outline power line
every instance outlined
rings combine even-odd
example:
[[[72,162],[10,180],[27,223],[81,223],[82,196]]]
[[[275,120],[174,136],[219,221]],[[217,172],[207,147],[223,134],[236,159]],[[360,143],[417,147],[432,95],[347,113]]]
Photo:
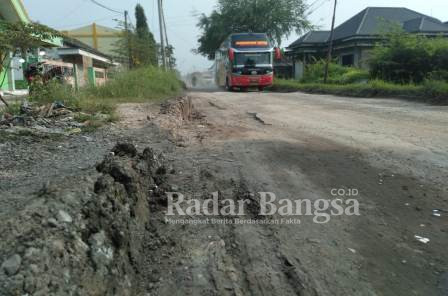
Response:
[[[90,0],[90,2],[94,3],[94,4],[103,8],[112,12],[123,14],[124,13],[123,11],[119,11],[106,6],[102,4],[95,0]]]
[[[324,5],[329,1],[331,0],[324,0],[322,3],[307,13],[307,17],[308,16],[312,14],[322,7]],[[317,1],[314,2],[317,3],[318,3],[319,0]],[[311,6],[308,8],[309,9]]]
[[[73,27],[87,25],[94,23],[92,22],[97,22],[105,20],[113,20],[112,16],[108,16],[101,18],[92,20],[92,21],[80,23],[68,25],[59,26],[56,28],[61,29],[63,29]]]
[[[57,19],[60,20],[65,20],[79,10],[85,5],[86,1],[84,0],[82,4],[77,5],[71,10],[66,14],[59,18]]]
[[[167,28],[168,30],[169,31],[179,39],[183,41],[185,46],[190,46],[191,42],[191,39],[190,41],[186,40],[186,39],[176,32],[171,28]]]
[[[311,4],[307,6],[307,9],[313,8],[311,7],[313,6],[321,0],[315,0],[315,1],[311,3]]]

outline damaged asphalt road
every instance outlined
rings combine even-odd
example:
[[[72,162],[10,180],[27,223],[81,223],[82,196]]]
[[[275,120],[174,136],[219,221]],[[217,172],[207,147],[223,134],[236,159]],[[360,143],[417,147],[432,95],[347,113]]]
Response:
[[[448,175],[447,136],[448,109],[395,100],[361,99],[301,94],[191,92],[188,99],[178,99],[162,106],[130,104],[121,106],[122,122],[91,134],[51,139],[9,139],[0,143],[1,175],[1,248],[0,295],[216,295],[447,295],[448,259],[445,254],[448,241],[448,189],[445,181]],[[224,198],[237,200],[250,199],[255,208],[249,207],[246,218],[256,221],[269,220],[258,215],[259,199],[257,192],[271,192],[281,199],[298,200],[341,199],[356,198],[360,205],[360,216],[335,216],[326,224],[314,223],[312,215],[296,217],[300,223],[278,225],[266,223],[241,225],[231,224],[171,224],[166,220],[167,204],[166,193],[170,190],[203,200],[218,191]],[[333,196],[340,189],[343,196]],[[272,219],[282,218],[277,213]]]

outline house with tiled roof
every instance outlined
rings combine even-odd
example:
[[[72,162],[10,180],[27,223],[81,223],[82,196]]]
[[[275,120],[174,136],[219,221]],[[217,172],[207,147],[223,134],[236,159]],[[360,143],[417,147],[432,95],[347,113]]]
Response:
[[[396,27],[402,28],[405,32],[427,36],[448,36],[448,24],[437,19],[406,8],[394,7],[368,7],[334,29],[334,57],[338,59],[341,64],[345,66],[354,66],[362,68],[368,68],[369,51],[382,39],[381,35],[391,28]],[[294,68],[295,76],[297,79],[302,78],[306,64],[315,59],[324,58],[328,51],[330,35],[330,31],[310,31],[288,46],[290,56],[291,55],[294,61]]]

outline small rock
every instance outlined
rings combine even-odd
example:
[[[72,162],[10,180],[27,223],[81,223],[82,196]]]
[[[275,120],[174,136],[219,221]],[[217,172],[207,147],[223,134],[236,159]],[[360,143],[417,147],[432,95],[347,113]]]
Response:
[[[65,249],[65,245],[64,241],[60,240],[54,240],[52,244],[53,250],[54,250],[56,254],[60,255],[64,253]]]
[[[58,227],[59,225],[56,219],[52,218],[49,218],[47,221],[48,225],[51,227]]]
[[[88,251],[89,249],[89,247],[81,238],[77,237],[75,241],[75,246],[79,249],[84,251]]]
[[[27,249],[25,253],[25,258],[31,261],[34,261],[35,257],[36,257],[40,254],[40,250],[36,248],[32,247],[31,247]]]
[[[320,244],[321,242],[321,241],[317,239],[308,238],[305,240],[309,243],[316,244]]]
[[[79,134],[83,131],[79,128],[72,128],[74,129],[70,129],[68,132],[68,136],[69,135]]]
[[[172,185],[171,188],[171,189],[173,192],[177,192],[179,189],[180,188],[176,185]]]
[[[90,244],[94,247],[100,247],[104,245],[106,240],[106,235],[104,231],[103,230],[93,235],[92,236],[90,240]]]
[[[72,217],[66,212],[62,210],[59,210],[58,213],[57,217],[58,221],[65,223],[72,223],[73,221]]]
[[[30,264],[30,267],[29,265],[30,270],[33,274],[37,274],[39,273],[39,269],[38,265],[34,264]]]
[[[34,293],[36,288],[36,281],[35,277],[30,275],[25,278],[24,285],[24,290],[29,293]]]
[[[348,250],[354,254],[356,254],[356,250],[351,248],[348,248]]]
[[[16,274],[21,266],[22,260],[20,256],[21,255],[15,254],[5,261],[3,263],[1,267],[5,272],[8,276],[12,276]]]
[[[94,141],[93,138],[86,136],[81,137],[84,138],[86,142],[90,142],[89,143]]]

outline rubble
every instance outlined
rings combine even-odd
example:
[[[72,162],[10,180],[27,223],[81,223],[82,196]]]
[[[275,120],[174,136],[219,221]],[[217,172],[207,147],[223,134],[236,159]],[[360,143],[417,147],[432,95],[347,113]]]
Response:
[[[60,102],[56,102],[40,106],[29,103],[27,100],[24,100],[20,107],[20,115],[13,115],[9,113],[4,113],[0,119],[0,128],[12,134],[23,134],[25,133],[38,136],[44,134],[55,134],[70,135],[80,133],[84,124],[76,121],[74,116],[75,112]]]
[[[58,220],[63,223],[72,223],[73,221],[72,217],[66,212],[62,210],[59,210],[58,213]]]
[[[16,254],[12,256],[2,263],[1,267],[5,272],[7,275],[11,276],[15,275],[18,271],[20,267],[22,260],[20,256],[21,255]]]

